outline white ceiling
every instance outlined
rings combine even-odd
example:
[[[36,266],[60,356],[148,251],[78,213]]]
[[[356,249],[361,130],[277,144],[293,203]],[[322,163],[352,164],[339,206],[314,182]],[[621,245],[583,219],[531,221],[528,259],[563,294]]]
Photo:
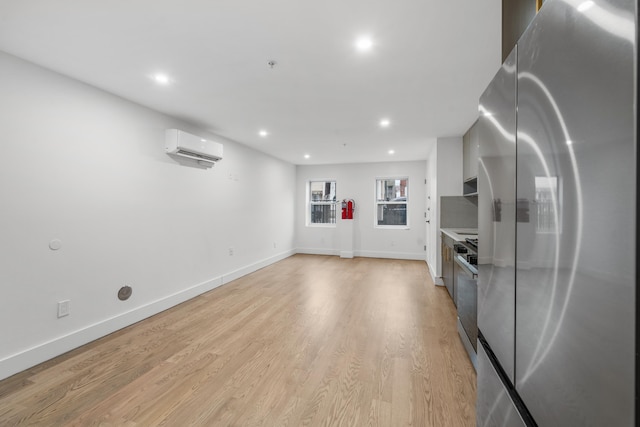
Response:
[[[501,0],[133,0],[0,0],[0,49],[151,108],[188,121],[210,131],[295,164],[320,164],[425,159],[428,145],[438,137],[462,135],[476,119],[478,98],[500,65]],[[369,53],[358,52],[354,45],[357,36],[369,34],[376,43]],[[169,86],[158,86],[150,76],[163,71],[174,79]],[[387,130],[377,126],[383,116],[393,121]],[[257,135],[260,128],[270,131],[267,139]],[[269,59],[278,62],[273,69],[268,66]]]

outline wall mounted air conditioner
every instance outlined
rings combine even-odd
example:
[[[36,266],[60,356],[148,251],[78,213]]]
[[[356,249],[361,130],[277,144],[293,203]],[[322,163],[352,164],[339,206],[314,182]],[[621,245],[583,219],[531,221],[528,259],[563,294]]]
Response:
[[[223,155],[223,145],[219,143],[199,137],[177,129],[167,129],[165,134],[166,150],[168,154],[189,158],[197,161],[201,165],[208,167],[212,167],[216,162],[222,159]]]

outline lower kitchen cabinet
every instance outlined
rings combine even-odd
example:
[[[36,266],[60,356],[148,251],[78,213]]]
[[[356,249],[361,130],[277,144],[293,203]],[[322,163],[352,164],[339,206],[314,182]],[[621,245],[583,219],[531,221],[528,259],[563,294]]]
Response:
[[[453,300],[454,304],[456,304],[455,286],[454,267],[454,240],[446,234],[442,233],[442,250],[441,263],[442,279],[444,284]]]

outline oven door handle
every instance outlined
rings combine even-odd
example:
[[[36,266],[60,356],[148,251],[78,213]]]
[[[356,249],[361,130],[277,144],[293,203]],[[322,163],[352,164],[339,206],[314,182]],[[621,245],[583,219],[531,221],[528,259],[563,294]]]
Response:
[[[461,267],[462,272],[463,272],[471,279],[476,279],[477,277],[477,270],[474,272],[475,269],[460,255],[457,255],[454,259],[457,264]]]

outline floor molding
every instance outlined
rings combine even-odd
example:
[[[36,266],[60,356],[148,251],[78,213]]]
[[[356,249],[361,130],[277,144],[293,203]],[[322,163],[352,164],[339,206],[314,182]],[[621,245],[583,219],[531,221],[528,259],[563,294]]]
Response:
[[[354,251],[355,256],[373,258],[395,259],[408,260],[424,260],[425,256],[423,252],[414,253],[408,252],[397,252],[375,251]]]
[[[315,255],[328,255],[339,256],[343,258],[362,257],[388,259],[413,260],[424,260],[424,253],[420,252],[416,253],[406,252],[371,251],[356,250],[354,251],[342,251],[337,249],[313,248],[298,248],[296,253]]]
[[[296,252],[301,254],[318,255],[332,255],[339,256],[341,251],[332,249],[317,248],[297,248]]]

